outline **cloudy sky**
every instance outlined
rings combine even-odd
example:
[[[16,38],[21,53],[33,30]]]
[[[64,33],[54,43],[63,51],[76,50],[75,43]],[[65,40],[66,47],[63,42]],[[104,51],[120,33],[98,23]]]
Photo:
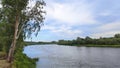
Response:
[[[45,0],[46,4],[47,4],[45,8],[45,9],[47,13],[46,18],[44,22],[44,25],[39,33],[37,37],[36,38],[33,34],[32,41],[51,41],[55,40],[64,39],[68,40],[74,39],[79,36],[80,37],[84,37],[89,36],[93,38],[106,37],[110,37],[117,33],[120,33],[120,0]],[[26,39],[29,40],[31,39]]]

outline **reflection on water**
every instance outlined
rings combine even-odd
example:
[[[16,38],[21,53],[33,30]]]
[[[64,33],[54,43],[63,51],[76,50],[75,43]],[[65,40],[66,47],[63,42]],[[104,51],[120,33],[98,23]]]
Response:
[[[82,47],[66,46],[50,45],[32,45],[34,46],[29,46],[25,47],[24,52],[25,53],[30,57],[33,58],[40,58],[38,62],[37,63],[37,68],[120,68],[120,48],[104,48],[88,47]]]

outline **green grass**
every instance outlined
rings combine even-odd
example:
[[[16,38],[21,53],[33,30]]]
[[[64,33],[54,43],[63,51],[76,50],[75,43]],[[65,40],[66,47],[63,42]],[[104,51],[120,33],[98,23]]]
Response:
[[[11,68],[36,68],[36,63],[37,59],[32,59],[28,57],[24,54],[22,53],[22,49],[21,49],[17,50],[17,52],[15,54],[14,62],[13,63],[13,67]]]

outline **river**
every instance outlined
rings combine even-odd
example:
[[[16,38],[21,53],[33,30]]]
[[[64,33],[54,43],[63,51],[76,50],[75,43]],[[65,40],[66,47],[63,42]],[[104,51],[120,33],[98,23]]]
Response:
[[[120,68],[120,48],[106,48],[90,47],[81,47],[71,46],[49,45],[34,45],[30,46],[26,46],[24,49],[23,53],[27,54],[28,57],[35,58],[39,58],[39,60],[40,61],[36,62],[37,66],[37,68]]]

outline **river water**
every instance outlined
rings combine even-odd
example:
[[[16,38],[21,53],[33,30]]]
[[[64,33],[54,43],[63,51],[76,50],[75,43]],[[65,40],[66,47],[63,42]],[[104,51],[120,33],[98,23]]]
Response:
[[[81,47],[69,46],[49,45],[33,45],[31,46],[26,46],[24,49],[24,53],[27,54],[28,57],[35,58],[39,58],[39,61],[35,64],[37,64],[37,68],[120,68],[120,48],[105,48],[89,47]]]

